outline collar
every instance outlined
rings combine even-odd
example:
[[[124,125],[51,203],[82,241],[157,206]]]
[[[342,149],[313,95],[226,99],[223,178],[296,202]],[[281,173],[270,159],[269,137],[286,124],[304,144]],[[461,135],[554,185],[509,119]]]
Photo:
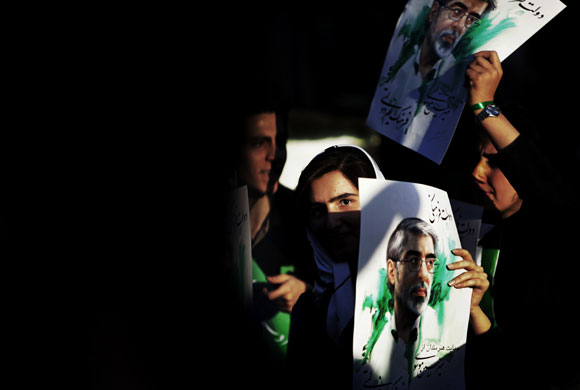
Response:
[[[418,331],[417,327],[414,327],[411,331],[409,338],[409,342],[413,343],[417,340],[418,336]],[[398,331],[396,329],[392,329],[391,332],[391,334],[395,341],[395,343],[398,343],[399,339]]]
[[[423,82],[428,82],[433,80],[438,74],[441,67],[444,62],[444,59],[440,58],[433,66],[426,76]],[[413,63],[415,74],[419,76],[419,67],[420,59],[422,51],[422,45],[417,51],[415,55]]]
[[[421,315],[419,316],[418,316],[413,325],[413,327],[410,333],[409,338],[409,342],[412,343],[416,341],[418,337],[418,330],[421,321],[422,315]],[[390,322],[391,324],[391,334],[396,343],[398,343],[399,339],[399,333],[397,329],[396,328],[396,321],[394,311]]]

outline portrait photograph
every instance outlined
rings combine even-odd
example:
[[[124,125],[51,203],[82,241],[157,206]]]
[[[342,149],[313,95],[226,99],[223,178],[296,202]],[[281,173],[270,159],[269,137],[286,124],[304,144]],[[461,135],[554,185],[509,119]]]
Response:
[[[465,71],[473,59],[473,53],[484,50],[495,50],[502,61],[566,7],[558,0],[523,1],[517,0],[409,0],[397,24],[391,40],[367,118],[368,126],[398,143],[440,164],[448,148],[465,104],[467,91]]]
[[[454,289],[447,284],[462,271],[449,271],[446,265],[462,259],[452,254],[452,250],[461,247],[451,204],[445,192],[433,187],[412,183],[371,179],[360,179],[361,219],[361,233],[356,291],[353,354],[353,389],[377,388],[410,389],[437,388],[459,389],[464,388],[463,366],[471,295],[470,289]]]

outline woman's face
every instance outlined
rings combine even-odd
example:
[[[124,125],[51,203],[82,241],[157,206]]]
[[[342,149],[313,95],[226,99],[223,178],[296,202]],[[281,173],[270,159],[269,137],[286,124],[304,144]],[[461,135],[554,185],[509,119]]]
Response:
[[[478,186],[491,206],[498,211],[503,219],[507,218],[515,213],[521,208],[522,202],[516,191],[499,168],[494,166],[489,160],[489,155],[493,155],[497,153],[496,149],[490,141],[486,140],[482,144],[480,148],[481,153],[479,161],[472,173],[472,176]]]
[[[311,185],[309,204],[308,225],[311,232],[335,262],[348,262],[354,265],[358,256],[360,225],[360,208],[359,191],[341,171],[337,170],[328,173],[313,181]]]

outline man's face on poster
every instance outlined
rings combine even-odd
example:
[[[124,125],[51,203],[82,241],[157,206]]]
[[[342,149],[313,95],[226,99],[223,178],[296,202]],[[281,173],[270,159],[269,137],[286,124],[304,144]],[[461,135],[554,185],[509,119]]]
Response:
[[[394,292],[395,298],[401,305],[405,305],[409,310],[418,316],[424,311],[427,306],[429,301],[433,276],[433,268],[428,266],[429,261],[433,262],[436,258],[433,240],[432,236],[409,234],[407,245],[402,254],[399,263],[394,265],[396,269],[394,284]],[[416,264],[420,263],[418,268],[412,264]]]
[[[461,38],[467,31],[470,24],[474,18],[480,19],[487,7],[488,3],[480,0],[462,0],[456,1],[452,0],[446,3],[435,0],[429,14],[429,27],[427,33],[433,49],[440,58],[445,58],[451,53]]]

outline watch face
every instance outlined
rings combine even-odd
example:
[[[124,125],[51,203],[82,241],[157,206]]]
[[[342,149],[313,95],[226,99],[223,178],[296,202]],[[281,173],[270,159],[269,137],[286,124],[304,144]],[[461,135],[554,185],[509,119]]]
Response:
[[[499,107],[498,107],[495,105],[487,105],[485,109],[489,115],[490,116],[499,116],[500,112]]]

